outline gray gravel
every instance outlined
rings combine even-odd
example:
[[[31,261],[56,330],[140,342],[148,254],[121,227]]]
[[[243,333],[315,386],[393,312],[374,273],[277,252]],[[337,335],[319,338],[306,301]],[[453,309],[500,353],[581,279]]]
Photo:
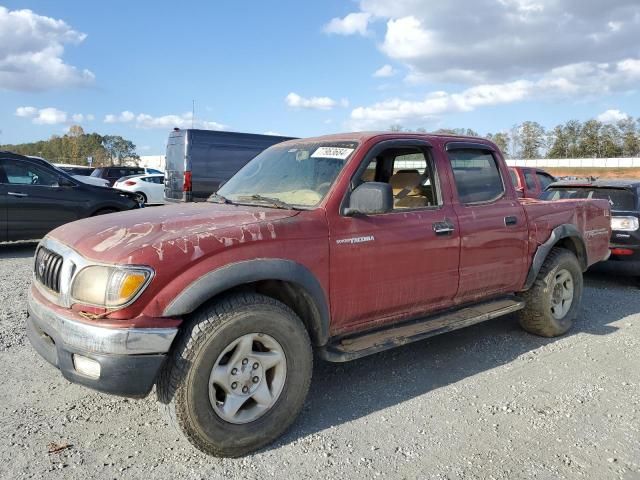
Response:
[[[500,319],[340,366],[317,362],[309,398],[300,418],[279,442],[256,454],[237,460],[209,458],[194,449],[165,423],[152,396],[139,402],[100,394],[69,383],[32,351],[23,333],[33,244],[0,246],[0,478],[63,478],[67,479],[154,478],[358,478],[499,479],[532,478],[640,479],[640,291],[632,280],[612,272],[588,274],[580,322],[570,334],[558,339],[537,338],[521,331],[512,317]],[[51,444],[70,446],[57,453],[47,453]]]

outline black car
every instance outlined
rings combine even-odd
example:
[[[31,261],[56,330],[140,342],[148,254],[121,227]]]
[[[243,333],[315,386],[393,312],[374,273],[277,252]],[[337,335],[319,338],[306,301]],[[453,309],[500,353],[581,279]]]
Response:
[[[612,216],[611,222],[612,232],[610,243],[611,255],[610,259],[614,261],[637,262],[637,275],[640,276],[640,180],[602,179],[587,181],[574,181],[556,182],[548,186],[541,198],[547,200],[554,200],[566,198],[596,198],[608,200],[611,204]]]
[[[114,166],[112,167],[100,167],[95,169],[89,176],[101,178],[108,180],[111,187],[119,179],[126,176],[139,175],[145,174],[145,168],[141,167],[123,166]]]
[[[293,138],[287,137],[233,132],[190,129],[181,130],[176,128],[170,134],[167,145],[166,156],[165,189],[165,200],[172,202],[181,202],[204,201],[239,170],[257,155],[267,148],[276,144]]]
[[[90,185],[79,182],[66,173],[42,159],[32,158],[8,152],[0,152],[0,241],[28,240],[41,238],[51,230],[63,224],[82,218],[141,207],[134,194]]]

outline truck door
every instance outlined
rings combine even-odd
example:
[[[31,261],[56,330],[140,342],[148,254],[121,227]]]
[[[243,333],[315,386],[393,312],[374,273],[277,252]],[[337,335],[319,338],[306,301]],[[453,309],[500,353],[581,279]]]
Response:
[[[370,181],[387,182],[391,184],[394,194],[394,209],[391,213],[363,216],[329,216],[330,239],[332,334],[342,333],[350,330],[398,321],[448,307],[452,304],[457,290],[460,238],[455,212],[450,204],[443,202],[443,193],[429,143],[417,140],[393,140],[381,142],[372,148],[351,180],[353,186]]]
[[[445,146],[451,169],[453,185],[458,197],[454,207],[460,226],[461,245],[460,260],[460,280],[456,303],[463,303],[515,291],[521,286],[528,264],[527,254],[528,228],[524,210],[517,200],[507,169],[499,155],[486,145],[461,142],[450,142]]]

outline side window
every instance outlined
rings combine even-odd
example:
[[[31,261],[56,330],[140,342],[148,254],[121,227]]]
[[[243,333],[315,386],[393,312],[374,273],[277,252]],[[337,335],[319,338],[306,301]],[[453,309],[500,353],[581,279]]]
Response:
[[[431,159],[427,157],[418,148],[398,148],[384,151],[370,162],[360,177],[360,183],[375,181],[389,183],[392,188],[394,199],[394,210],[425,208],[439,205],[438,194],[435,182],[435,177]]]
[[[547,186],[554,182],[554,178],[547,174],[540,172],[536,172],[536,174],[542,190],[545,190]]]
[[[30,163],[11,159],[3,160],[3,167],[6,178],[6,183],[14,185],[33,185],[53,187],[58,187],[58,175],[43,168]]]
[[[453,172],[460,203],[481,203],[495,201],[504,194],[504,186],[497,162],[490,152],[477,149],[461,149],[448,152]]]
[[[537,188],[535,180],[535,175],[533,171],[529,170],[525,170],[524,172],[524,176],[527,189],[531,190],[535,190]]]

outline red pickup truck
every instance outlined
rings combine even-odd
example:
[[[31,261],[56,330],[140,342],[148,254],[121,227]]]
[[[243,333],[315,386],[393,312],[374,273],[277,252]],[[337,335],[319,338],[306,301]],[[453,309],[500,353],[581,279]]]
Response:
[[[606,200],[563,200],[552,202],[518,198],[503,157],[493,142],[477,138],[399,133],[356,133],[289,141],[269,148],[244,167],[205,203],[143,209],[78,221],[56,229],[43,239],[36,251],[33,282],[29,295],[28,335],[35,349],[69,380],[104,392],[133,397],[146,396],[154,386],[171,419],[197,448],[214,455],[239,456],[263,446],[281,435],[301,410],[311,379],[313,350],[326,361],[346,361],[514,312],[526,331],[549,337],[564,334],[576,319],[583,290],[582,271],[609,256],[610,210]]]

